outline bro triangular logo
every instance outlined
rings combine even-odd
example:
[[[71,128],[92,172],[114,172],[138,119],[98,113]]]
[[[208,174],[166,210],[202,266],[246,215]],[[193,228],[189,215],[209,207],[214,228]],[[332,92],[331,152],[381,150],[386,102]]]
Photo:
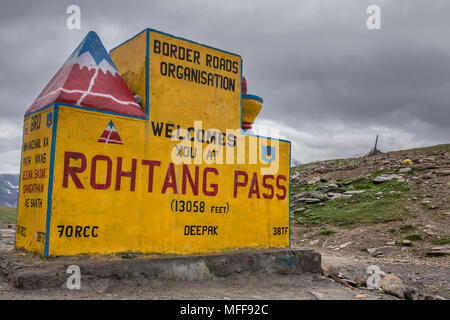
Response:
[[[118,133],[116,128],[111,120],[101,136],[98,141],[99,143],[122,144],[124,144],[123,143]]]

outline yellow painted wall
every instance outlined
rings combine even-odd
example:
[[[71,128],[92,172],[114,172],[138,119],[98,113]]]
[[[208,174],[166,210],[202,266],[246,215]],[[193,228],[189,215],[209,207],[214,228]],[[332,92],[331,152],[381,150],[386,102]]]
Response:
[[[277,190],[275,181],[267,180],[274,185],[274,199],[264,199],[262,193],[270,194],[269,190],[263,187],[259,168],[269,166],[262,164],[247,165],[229,164],[199,165],[199,194],[194,196],[188,183],[185,194],[181,194],[182,166],[175,166],[178,194],[171,187],[163,194],[162,189],[171,157],[169,150],[178,143],[167,138],[154,136],[148,129],[147,121],[60,106],[56,146],[50,236],[49,255],[70,255],[82,253],[106,253],[128,251],[188,254],[218,251],[228,249],[249,247],[260,248],[289,246],[288,228],[289,224],[289,160],[290,144],[284,141],[279,144],[279,161],[282,165],[276,175],[283,175],[286,179],[278,181],[285,189],[284,200],[278,200],[276,194],[283,195],[282,190]],[[96,155],[108,156],[112,163],[111,186],[106,190],[97,190],[91,187],[92,158]],[[83,153],[86,159],[86,170],[78,175],[84,189],[77,188],[69,176],[67,188],[63,186],[64,174],[64,156],[67,151]],[[135,191],[130,191],[131,178],[123,177],[120,190],[115,190],[118,157],[123,158],[123,170],[131,170],[132,159],[136,159],[136,178]],[[98,139],[111,119],[123,141],[122,145],[98,143]],[[205,202],[205,212],[173,212],[174,204],[177,200]],[[205,196],[202,191],[203,171],[205,167],[217,168],[218,175],[208,174],[208,191],[211,184],[218,184],[217,196]],[[83,227],[97,227],[96,237],[75,236],[74,231],[69,238],[60,226]],[[184,235],[185,225],[216,226],[217,235]],[[241,170],[249,173],[247,187],[239,187],[234,198],[234,170]],[[149,167],[142,164],[142,160],[160,160],[162,165],[154,168],[153,191],[148,193]],[[98,161],[95,183],[101,184],[106,182],[107,170],[107,161]],[[249,188],[253,172],[257,173],[260,191],[260,198],[255,194],[248,198]],[[230,208],[228,213],[211,213],[211,206],[226,207]],[[82,160],[71,159],[70,166],[79,167]],[[189,164],[190,172],[195,177],[195,164]],[[257,137],[246,137],[249,141]]]
[[[143,101],[142,105],[146,106],[146,94],[145,90],[146,76],[146,35],[147,31],[144,31],[139,34],[131,41],[124,43],[121,48],[127,52],[127,55],[120,55],[112,51],[110,56],[115,58],[113,60],[121,75],[133,95],[139,95]]]
[[[170,121],[183,127],[189,127],[195,121],[202,121],[210,127],[222,130],[233,128],[240,128],[241,66],[242,60],[239,55],[229,53],[190,41],[149,29],[111,51],[110,56],[119,70],[124,76],[125,81],[132,91],[144,98],[148,91],[149,99],[149,118],[154,121]],[[143,81],[143,66],[146,62],[146,53],[148,45],[148,81]],[[170,64],[177,67],[172,74],[164,72],[164,65],[168,68]],[[214,74],[214,80],[212,84],[208,81],[204,84],[203,76],[210,75]],[[225,89],[225,82],[219,79],[226,79],[229,84],[228,89]],[[182,80],[177,76],[183,70]],[[148,42],[144,40],[148,31]],[[146,98],[142,106],[146,106]],[[163,49],[169,47],[169,52]],[[197,74],[197,79],[192,75]],[[159,47],[154,43],[160,43]],[[187,71],[190,75],[184,75]],[[213,62],[218,62],[217,66]]]
[[[24,140],[49,138],[48,145],[37,150],[23,152],[21,173],[28,169],[47,168],[48,175],[41,179],[44,186],[39,195],[42,199],[42,208],[25,208],[24,184],[26,180],[21,179],[17,226],[25,227],[25,236],[17,235],[16,245],[45,256],[74,255],[86,253],[106,254],[126,251],[185,254],[203,253],[242,248],[289,247],[289,182],[290,142],[244,135],[241,130],[241,56],[148,29],[112,51],[111,56],[131,91],[143,97],[143,106],[148,106],[148,119],[140,119],[74,106],[60,104],[40,112],[42,124],[39,129],[24,135]],[[221,79],[227,78],[228,87],[221,86],[226,82],[212,82],[166,73],[161,68],[170,66],[198,74],[205,74]],[[111,120],[120,137],[121,144],[103,143],[100,139]],[[32,162],[24,165],[23,158],[29,155],[34,157],[36,152],[47,152],[47,162],[38,165]],[[46,126],[46,116],[50,112],[57,115],[50,126]],[[158,52],[157,46],[163,44],[171,50],[167,55]],[[267,146],[273,146],[270,156],[266,151]],[[117,176],[120,164],[123,177]],[[185,56],[181,59],[179,50],[184,50]],[[48,238],[44,246],[42,232]],[[31,122],[31,117],[26,117],[25,123]],[[47,211],[47,199],[52,204]],[[154,163],[152,178],[150,165]]]
[[[30,251],[43,255],[45,242],[47,210],[48,191],[50,176],[51,148],[54,112],[54,107],[47,109],[31,115],[24,119],[24,125],[22,149],[21,160],[20,185],[19,189],[18,210],[15,248],[24,248]],[[48,114],[51,120],[47,126],[47,118]]]

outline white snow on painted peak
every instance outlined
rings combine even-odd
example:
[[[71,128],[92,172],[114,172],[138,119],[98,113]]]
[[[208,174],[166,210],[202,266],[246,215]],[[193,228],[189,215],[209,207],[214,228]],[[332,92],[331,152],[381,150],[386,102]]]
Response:
[[[16,186],[12,185],[10,181],[6,181],[11,188],[18,189],[19,187],[20,186]]]
[[[79,56],[74,56],[69,59],[70,60],[66,62],[66,64],[71,65],[77,64],[81,67],[79,68],[87,67],[89,71],[93,68],[96,70],[102,70],[105,74],[109,71],[112,75],[118,74],[119,73],[115,67],[110,64],[104,58],[97,66],[97,64],[89,51],[85,52]]]
[[[106,131],[117,132],[116,128],[114,126],[108,125],[106,129]]]

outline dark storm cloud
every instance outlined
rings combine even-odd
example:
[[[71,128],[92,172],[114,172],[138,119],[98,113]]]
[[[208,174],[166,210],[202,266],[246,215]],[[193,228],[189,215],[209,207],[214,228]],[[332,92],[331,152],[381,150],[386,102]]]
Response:
[[[16,1],[1,1],[0,18],[0,65],[1,131],[10,131],[9,139],[0,135],[2,151],[20,150],[21,126],[4,126],[8,121],[18,123],[31,103],[89,30],[96,30],[108,50],[114,47],[146,27],[150,27],[240,54],[243,58],[250,93],[262,96],[265,103],[256,126],[279,127],[283,137],[293,140],[293,156],[302,161],[361,154],[370,148],[376,134],[381,133],[380,145],[386,150],[449,142],[450,130],[450,44],[448,40],[450,2],[445,0],[419,1],[400,0],[390,1],[337,0],[333,1],[46,1]],[[65,27],[66,9],[71,3],[81,6],[81,30],[69,30]],[[366,26],[366,7],[375,3],[381,7],[381,30],[368,30]],[[15,167],[9,163],[8,169],[0,167],[0,172]]]

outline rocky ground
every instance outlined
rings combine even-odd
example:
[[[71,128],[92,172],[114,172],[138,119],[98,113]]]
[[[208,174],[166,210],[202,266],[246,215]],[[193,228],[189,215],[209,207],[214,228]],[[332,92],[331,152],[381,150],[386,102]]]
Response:
[[[291,181],[291,214],[292,240],[294,245],[306,245],[321,252],[329,266],[343,268],[349,274],[344,277],[353,281],[355,276],[365,277],[368,265],[377,265],[384,272],[393,274],[400,278],[405,286],[426,294],[450,298],[450,230],[449,226],[450,210],[450,145],[441,145],[434,147],[379,154],[372,157],[324,161],[297,166],[292,170]],[[406,298],[419,298],[415,296]]]
[[[211,280],[184,281],[166,280],[150,280],[143,277],[138,277],[132,280],[105,279],[87,280],[82,277],[81,290],[55,289],[25,290],[16,289],[0,278],[0,300],[19,299],[77,299],[122,300],[160,299],[169,300],[173,299],[204,300],[264,300],[268,299],[287,300],[352,300],[356,299],[371,300],[398,300],[396,297],[372,290],[361,288],[352,289],[335,282],[329,278],[321,275],[306,274],[301,276],[295,275],[273,275],[269,277],[263,274],[247,273],[238,273],[225,278],[219,278]]]
[[[372,157],[323,161],[297,166],[291,171],[291,238],[293,247],[310,247],[321,253],[323,274],[283,275],[272,275],[241,273],[229,277],[198,281],[166,281],[142,278],[130,279],[94,279],[84,278],[81,290],[56,289],[22,290],[16,288],[0,275],[0,299],[217,299],[411,299],[415,300],[432,299],[450,299],[450,233],[449,228],[450,206],[450,144],[435,147],[380,154]],[[7,253],[13,250],[15,224],[2,223],[0,227],[0,253]]]

